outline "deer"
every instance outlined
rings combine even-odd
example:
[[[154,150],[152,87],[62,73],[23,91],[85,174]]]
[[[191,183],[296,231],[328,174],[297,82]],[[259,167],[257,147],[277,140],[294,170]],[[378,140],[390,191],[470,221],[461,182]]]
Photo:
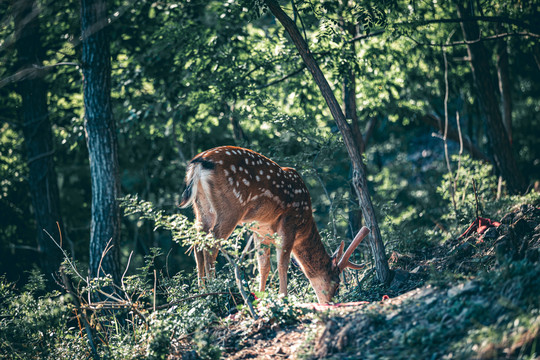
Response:
[[[187,208],[192,204],[199,229],[207,234],[211,233],[215,239],[227,239],[238,225],[246,223],[257,223],[251,229],[255,240],[259,273],[259,291],[265,292],[267,279],[271,269],[270,254],[270,244],[275,245],[277,254],[277,267],[279,279],[279,292],[287,296],[287,275],[291,254],[297,261],[302,271],[308,279],[317,297],[319,303],[329,303],[336,294],[340,281],[340,275],[345,268],[362,269],[365,265],[358,265],[349,261],[350,256],[370,231],[366,226],[361,229],[345,252],[343,240],[334,255],[329,255],[326,251],[312,214],[311,200],[307,187],[297,171],[292,168],[280,166],[268,158],[252,150],[233,146],[221,146],[201,152],[192,159],[187,167],[184,190],[179,208]],[[212,277],[214,264],[220,247],[216,246],[208,250],[199,250],[194,248],[199,284],[204,283],[204,278]],[[278,234],[281,239],[277,245],[274,234]]]

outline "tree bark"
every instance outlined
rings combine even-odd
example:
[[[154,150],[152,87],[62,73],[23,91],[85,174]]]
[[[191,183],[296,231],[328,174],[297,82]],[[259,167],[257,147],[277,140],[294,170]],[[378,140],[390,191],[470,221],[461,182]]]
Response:
[[[489,55],[483,42],[476,42],[467,44],[467,48],[473,75],[479,98],[486,120],[486,131],[496,168],[506,182],[509,192],[515,194],[524,192],[526,188],[526,182],[516,163],[512,147],[505,129],[502,118],[497,97],[497,88],[490,71]],[[465,6],[463,3],[458,3],[458,14],[460,18],[467,21],[460,22],[464,38],[469,41],[475,40],[480,38],[480,33],[478,25],[476,21],[469,21],[472,14],[468,1]]]
[[[371,229],[371,235],[369,241],[373,256],[378,280],[384,283],[388,283],[391,279],[391,273],[389,268],[384,246],[369,193],[365,174],[366,170],[362,160],[362,155],[360,147],[355,138],[351,127],[348,123],[334,94],[298,29],[296,25],[291,19],[281,8],[275,0],[266,0],[266,3],[271,11],[288,33],[307,67],[311,73],[323,96],[336,123],[343,137],[353,168],[353,172],[352,183],[359,199],[360,206],[362,210],[366,226]]]
[[[23,135],[26,147],[29,173],[28,179],[37,229],[37,240],[40,266],[49,281],[47,285],[50,289],[54,283],[51,274],[57,271],[62,261],[62,253],[49,237],[46,232],[53,236],[55,241],[60,242],[60,236],[59,231],[63,233],[63,226],[60,214],[60,205],[58,185],[53,156],[54,154],[52,129],[50,123],[47,102],[47,86],[40,73],[36,70],[30,72],[18,82],[17,88],[22,100]],[[18,57],[18,68],[23,69],[40,68],[43,51],[40,39],[38,8],[34,0],[23,0],[14,2],[14,19],[17,38],[16,46]]]
[[[504,39],[499,39],[497,43],[498,52],[497,53],[497,71],[499,83],[499,87],[502,103],[503,124],[507,133],[510,144],[513,142],[512,135],[512,107],[511,87],[509,65],[509,58],[507,46],[507,41]]]
[[[116,130],[111,108],[111,77],[110,46],[108,36],[106,32],[107,26],[106,2],[102,0],[81,0],[82,55],[82,62],[84,81],[85,128],[87,145],[89,153],[92,185],[92,212],[90,242],[90,264],[89,268],[91,277],[101,277],[109,273],[116,284],[120,283],[119,245],[120,231],[120,215],[117,199],[119,195],[119,190]],[[107,246],[112,247],[106,252]]]

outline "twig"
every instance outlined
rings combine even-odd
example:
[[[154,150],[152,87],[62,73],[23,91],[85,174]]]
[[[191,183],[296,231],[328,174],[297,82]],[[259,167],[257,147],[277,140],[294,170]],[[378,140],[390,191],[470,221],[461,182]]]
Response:
[[[446,162],[449,175],[453,182],[453,187],[451,191],[452,205],[453,203],[454,210],[457,214],[457,206],[455,198],[456,182],[452,173],[451,167],[448,150],[448,143],[447,139],[448,129],[448,102],[449,94],[448,71],[448,63],[445,49],[443,47],[442,49],[445,69],[444,70],[445,89],[444,108],[445,123],[444,136],[443,138],[444,142],[444,149]],[[453,32],[449,35],[448,42],[453,34]]]
[[[92,330],[90,326],[85,313],[82,309],[81,304],[79,298],[74,291],[68,278],[63,269],[61,267],[60,272],[63,284],[68,294],[72,295],[77,312],[79,313],[85,328],[85,331],[87,335],[89,345],[91,349],[93,358],[96,359],[100,359],[96,349],[93,339]],[[80,317],[76,315],[77,319]]]
[[[156,294],[157,280],[157,276],[156,269],[153,270],[154,275],[154,279],[153,296],[153,310],[155,313],[156,309]]]
[[[43,230],[50,238],[56,246],[60,249],[64,256],[64,257],[77,276],[84,282],[87,284],[88,284],[88,280],[83,277],[80,274],[77,270],[73,263],[70,260],[68,255],[65,251],[54,239],[47,231],[48,230],[44,229]]]
[[[187,297],[182,299],[176,300],[172,302],[158,306],[155,307],[155,310],[161,310],[175,305],[180,303],[198,298],[207,296],[224,295],[235,295],[229,291],[227,292],[216,292],[200,294],[195,295]]]
[[[99,264],[97,274],[96,274],[99,278],[100,270],[102,270],[102,262],[104,258],[108,252],[114,245],[109,246],[113,239],[111,236],[111,238],[107,243],[102,253]],[[102,272],[105,274],[106,274],[104,271]]]
[[[128,261],[122,276],[121,279],[121,283],[122,289],[125,295],[128,299],[130,301],[132,301],[131,297],[129,295],[126,290],[124,280],[126,274],[128,270],[133,253],[133,251],[131,251],[129,257],[128,256]]]
[[[457,181],[459,177],[459,171],[461,167],[461,158],[463,151],[463,141],[460,123],[459,111],[456,111],[456,120],[459,137],[459,141],[460,147],[458,157],[458,161],[455,178],[454,179],[454,194],[456,194],[457,190]]]
[[[478,197],[476,185],[476,181],[474,179],[472,180],[474,193],[475,194],[476,208],[476,217],[478,220],[479,216],[479,208]]]
[[[496,40],[507,37],[516,36],[531,37],[536,38],[540,37],[540,35],[528,32],[518,32],[514,33],[506,33],[480,38],[473,40],[467,40],[459,41],[448,43],[440,43],[422,42],[417,40],[411,36],[407,35],[407,39],[408,38],[413,41],[416,45],[423,46],[440,47],[444,48],[449,47],[454,47],[473,44],[486,41]]]
[[[242,281],[240,276],[240,272],[238,264],[232,260],[228,253],[223,249],[221,251],[229,263],[233,266],[236,280],[237,286],[244,301],[244,302],[248,307],[250,313],[255,320],[259,319],[258,318],[248,297],[243,288]]]

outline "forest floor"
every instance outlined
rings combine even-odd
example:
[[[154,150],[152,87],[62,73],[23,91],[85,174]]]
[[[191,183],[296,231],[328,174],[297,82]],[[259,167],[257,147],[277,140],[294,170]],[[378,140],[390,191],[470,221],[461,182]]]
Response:
[[[416,254],[392,254],[390,262],[395,274],[387,295],[377,300],[331,306],[304,305],[299,307],[301,314],[295,321],[282,323],[277,319],[260,319],[249,323],[232,321],[226,325],[211,329],[205,341],[196,345],[197,351],[184,351],[195,346],[179,341],[173,359],[207,358],[218,357],[228,359],[334,359],[459,359],[540,358],[540,207],[536,205],[523,205],[499,219],[499,224],[484,220],[460,237]],[[220,349],[219,354],[211,352],[216,348]]]

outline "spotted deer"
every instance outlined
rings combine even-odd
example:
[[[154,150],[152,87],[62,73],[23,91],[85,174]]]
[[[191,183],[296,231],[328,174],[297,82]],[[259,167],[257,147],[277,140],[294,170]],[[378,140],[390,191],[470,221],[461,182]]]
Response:
[[[255,222],[259,225],[252,229],[256,240],[260,278],[260,291],[264,291],[270,270],[270,246],[263,246],[274,242],[273,234],[279,234],[281,241],[276,243],[280,293],[287,295],[287,274],[291,253],[296,258],[303,272],[309,280],[320,303],[329,303],[336,293],[340,280],[340,273],[346,268],[359,269],[363,267],[349,262],[350,256],[369,231],[365,226],[361,229],[345,253],[343,241],[334,256],[330,256],[325,249],[313,218],[310,197],[307,189],[299,174],[292,168],[280,167],[277,163],[258,153],[248,149],[230,146],[222,146],[202,152],[193,158],[188,167],[185,181],[186,188],[182,196],[180,207],[185,208],[193,204],[195,214],[203,232],[212,233],[215,239],[227,239],[238,224]],[[217,247],[209,251],[194,250],[200,284],[205,277],[211,276],[218,251]]]

